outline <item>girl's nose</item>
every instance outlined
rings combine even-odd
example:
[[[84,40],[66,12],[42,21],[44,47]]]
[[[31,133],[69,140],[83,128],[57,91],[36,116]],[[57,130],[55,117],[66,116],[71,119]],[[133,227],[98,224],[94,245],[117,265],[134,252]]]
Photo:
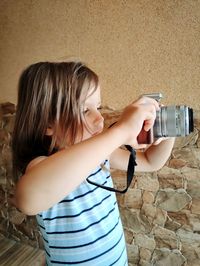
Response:
[[[104,118],[101,113],[97,110],[95,113],[94,118],[94,124],[96,125],[103,124],[104,120]]]

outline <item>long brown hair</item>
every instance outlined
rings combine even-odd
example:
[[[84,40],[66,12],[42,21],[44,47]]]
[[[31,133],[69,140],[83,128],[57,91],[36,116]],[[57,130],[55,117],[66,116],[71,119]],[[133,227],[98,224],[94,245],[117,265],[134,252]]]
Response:
[[[66,136],[69,141],[68,145],[74,144],[79,126],[83,130],[83,122],[81,112],[81,103],[82,95],[86,95],[91,87],[95,90],[98,86],[98,76],[90,69],[85,65],[79,62],[40,62],[27,67],[21,74],[18,87],[18,100],[13,137],[12,147],[13,151],[13,168],[15,177],[19,176],[19,174],[24,173],[28,163],[33,159],[39,156],[47,156],[55,152],[60,147],[56,147],[58,129],[62,132],[63,140],[61,146],[65,146]],[[46,129],[51,126],[54,128],[54,133],[51,137],[46,135]]]

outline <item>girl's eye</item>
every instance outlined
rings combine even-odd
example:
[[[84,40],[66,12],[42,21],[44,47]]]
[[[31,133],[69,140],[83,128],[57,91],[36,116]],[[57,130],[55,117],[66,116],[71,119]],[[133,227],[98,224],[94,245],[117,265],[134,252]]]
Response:
[[[100,107],[97,107],[97,110],[101,111],[102,110],[102,106],[98,106]]]
[[[84,108],[86,109],[82,109],[84,110],[82,111],[84,115],[88,114],[90,111],[90,109],[88,108]],[[96,107],[96,110],[101,111],[102,110],[102,106],[98,106],[100,107]]]
[[[86,114],[89,112],[89,109],[87,108],[83,110],[83,113]]]

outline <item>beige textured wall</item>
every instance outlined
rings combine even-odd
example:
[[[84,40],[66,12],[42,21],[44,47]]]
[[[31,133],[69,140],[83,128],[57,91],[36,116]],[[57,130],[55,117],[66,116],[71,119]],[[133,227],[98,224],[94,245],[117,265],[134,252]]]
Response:
[[[49,60],[64,60],[68,58],[80,58],[95,70],[100,76],[102,87],[103,104],[117,108],[121,108],[142,93],[154,91],[162,91],[165,96],[164,103],[183,104],[189,105],[196,109],[200,109],[200,0],[92,0],[0,0],[0,102],[9,101],[16,103],[16,87],[19,74],[25,66],[36,61]]]

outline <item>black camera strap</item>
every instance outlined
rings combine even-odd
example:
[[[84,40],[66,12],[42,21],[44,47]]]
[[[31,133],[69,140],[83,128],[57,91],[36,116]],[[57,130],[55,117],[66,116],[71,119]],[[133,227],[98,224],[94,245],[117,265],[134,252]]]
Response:
[[[126,148],[130,151],[130,155],[129,160],[127,171],[127,181],[126,188],[122,190],[120,190],[110,187],[105,186],[97,183],[90,180],[89,181],[89,177],[85,179],[88,181],[87,182],[91,184],[106,190],[114,192],[122,193],[126,193],[131,183],[134,176],[135,170],[135,166],[137,165],[136,160],[136,153],[134,149],[130,146],[129,145],[125,145]]]

